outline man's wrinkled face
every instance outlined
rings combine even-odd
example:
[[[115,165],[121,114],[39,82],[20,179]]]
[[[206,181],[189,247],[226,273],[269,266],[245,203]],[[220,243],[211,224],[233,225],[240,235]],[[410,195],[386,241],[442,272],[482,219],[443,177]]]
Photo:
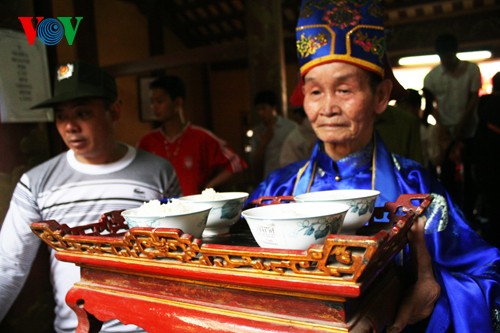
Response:
[[[314,67],[305,75],[303,88],[304,98],[304,108],[316,134],[323,142],[338,145],[356,145],[357,141],[365,144],[371,140],[375,118],[377,114],[385,111],[385,106],[381,109],[379,99],[371,86],[370,75],[365,70],[350,64],[339,62],[333,62]]]

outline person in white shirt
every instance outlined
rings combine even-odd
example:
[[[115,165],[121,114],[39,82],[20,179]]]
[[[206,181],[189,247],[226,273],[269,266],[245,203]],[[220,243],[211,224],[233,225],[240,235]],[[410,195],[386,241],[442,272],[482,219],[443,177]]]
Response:
[[[55,220],[70,227],[85,225],[97,222],[102,214],[109,211],[136,207],[148,200],[179,196],[181,192],[177,177],[171,164],[164,159],[115,140],[114,125],[120,117],[121,108],[114,79],[98,67],[78,62],[58,67],[53,98],[33,107],[55,107],[55,124],[62,139],[69,149],[23,174],[14,191],[7,214],[0,231],[0,320],[2,320],[14,302],[25,282],[41,241],[30,229],[30,223],[45,220]],[[80,277],[80,270],[76,265],[59,261],[54,257],[55,251],[51,249],[51,279],[56,303],[54,329],[57,333],[75,332],[77,321],[76,314],[64,303],[67,292]],[[131,325],[124,325],[116,320],[104,323],[101,332],[143,332],[141,328]]]
[[[474,63],[460,60],[457,56],[458,48],[458,42],[454,35],[446,33],[437,37],[435,41],[435,49],[440,59],[440,63],[429,72],[424,79],[424,89],[428,111],[436,101],[437,109],[433,114],[437,121],[438,128],[442,130],[436,135],[440,138],[434,143],[437,147],[441,141],[450,143],[438,154],[441,162],[439,166],[441,172],[440,179],[454,198],[461,206],[468,218],[472,221],[476,194],[475,183],[473,179],[470,157],[472,149],[471,142],[476,130],[478,121],[477,110],[481,85],[481,74],[478,65]]]

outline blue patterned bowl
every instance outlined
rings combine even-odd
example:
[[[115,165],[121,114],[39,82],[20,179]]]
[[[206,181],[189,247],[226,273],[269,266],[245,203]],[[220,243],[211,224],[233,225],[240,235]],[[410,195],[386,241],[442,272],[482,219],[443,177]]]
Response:
[[[171,228],[181,229],[184,233],[190,234],[197,238],[200,238],[206,226],[208,216],[212,207],[208,204],[188,203],[182,203],[176,204],[175,199],[171,202],[164,205],[170,205],[171,209],[164,209],[166,208],[162,203],[161,208],[155,207],[148,212],[140,207],[125,210],[121,213],[130,229],[136,227]]]
[[[307,203],[292,203],[267,205],[244,210],[241,214],[246,220],[250,228],[252,235],[260,247],[269,248],[304,250],[308,249],[311,244],[322,244],[327,236],[332,233],[337,233],[341,227],[345,216],[349,207],[343,204],[314,202]]]
[[[250,193],[242,192],[217,192],[213,197],[201,194],[180,197],[179,200],[191,202],[209,204],[212,208],[208,218],[206,227],[203,233],[203,237],[208,237],[227,233],[232,225],[239,221],[244,203]]]
[[[349,206],[349,210],[346,215],[345,220],[340,233],[345,234],[355,234],[357,230],[368,222],[372,215],[374,210],[376,200],[380,192],[376,190],[352,189],[344,189],[340,190],[333,190],[313,192],[303,194],[295,196],[294,198],[296,202],[322,202],[341,203]]]

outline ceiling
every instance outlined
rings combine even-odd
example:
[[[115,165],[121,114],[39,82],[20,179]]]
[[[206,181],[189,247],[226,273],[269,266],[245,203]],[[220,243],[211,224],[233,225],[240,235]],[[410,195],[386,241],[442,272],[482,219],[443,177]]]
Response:
[[[459,39],[461,50],[488,49],[492,51],[495,57],[500,57],[500,0],[384,0],[385,12],[385,24],[388,35],[387,45],[391,62],[400,56],[414,54],[423,54],[432,52],[433,39],[443,32],[451,32]],[[123,0],[134,2],[140,12],[147,16],[160,14],[164,23],[185,45],[189,49],[193,49],[222,44],[246,41],[245,3],[252,0],[174,0],[170,1],[152,0]],[[272,0],[281,2],[283,33],[286,59],[291,61],[295,61],[295,29],[301,0]]]

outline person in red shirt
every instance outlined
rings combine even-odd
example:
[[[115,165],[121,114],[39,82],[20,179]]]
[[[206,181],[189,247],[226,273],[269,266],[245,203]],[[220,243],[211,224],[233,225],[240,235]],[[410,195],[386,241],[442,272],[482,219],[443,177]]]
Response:
[[[185,121],[183,114],[183,107],[186,96],[185,87],[181,79],[175,76],[162,76],[151,82],[149,86],[151,93],[151,105],[157,120],[162,125],[146,134],[138,141],[138,148],[142,149],[163,157],[171,162],[178,176],[183,195],[199,194],[206,188],[216,188],[231,179],[234,174],[241,172],[247,168],[247,163],[223,140],[210,131]]]

